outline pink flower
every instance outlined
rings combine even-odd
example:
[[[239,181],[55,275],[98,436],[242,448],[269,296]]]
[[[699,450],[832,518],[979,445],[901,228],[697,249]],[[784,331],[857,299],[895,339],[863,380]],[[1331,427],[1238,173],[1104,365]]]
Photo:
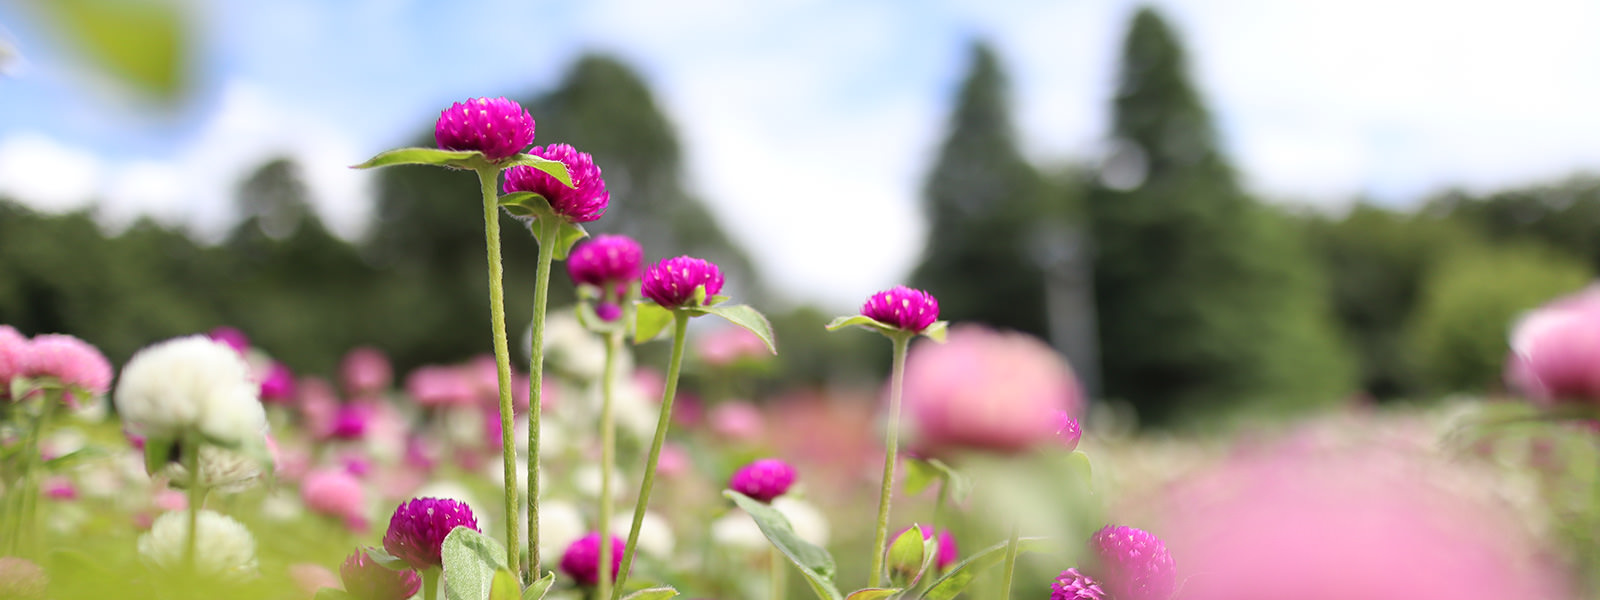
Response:
[[[881,323],[918,334],[937,321],[939,313],[939,305],[936,298],[924,291],[901,286],[875,294],[862,305],[861,314]]]
[[[65,501],[75,500],[78,496],[78,492],[70,477],[64,476],[52,476],[43,483],[42,490],[45,496],[54,500]]]
[[[347,394],[356,398],[381,393],[387,390],[392,383],[392,368],[388,359],[381,351],[370,347],[361,347],[350,351],[342,360],[340,370],[341,380]]]
[[[795,468],[781,459],[767,458],[754,461],[737,470],[730,478],[729,488],[757,500],[770,503],[774,499],[783,494],[793,485],[797,475]]]
[[[490,161],[498,161],[518,153],[532,143],[535,137],[536,125],[531,115],[516,102],[503,97],[493,98],[475,98],[453,104],[442,112],[436,122],[435,137],[439,148],[449,150],[479,151]]]
[[[1023,334],[998,332],[976,325],[954,327],[943,345],[929,341],[913,344],[907,361],[903,399],[911,450],[920,454],[937,456],[962,448],[1016,453],[1056,439],[1061,411],[1076,415],[1084,405],[1073,372],[1059,355],[1042,342]]]
[[[580,585],[592,586],[598,583],[600,563],[600,533],[592,532],[571,544],[564,552],[560,562],[560,569]],[[623,557],[626,540],[620,537],[612,536],[612,551],[611,570],[613,579],[620,570],[620,565]]]
[[[330,439],[347,440],[358,440],[363,438],[367,431],[369,422],[373,419],[372,408],[365,404],[346,404],[338,407],[328,425],[325,437]]]
[[[1577,401],[1595,403],[1600,401],[1600,370],[1594,367],[1600,363],[1600,285],[1571,296],[1558,299],[1525,315],[1514,326],[1510,340],[1511,350],[1506,369],[1507,382],[1515,389],[1539,402]]]
[[[680,445],[670,442],[663,444],[657,463],[657,472],[661,477],[673,478],[687,473],[692,466],[691,459],[687,451]]]
[[[643,253],[638,242],[625,235],[602,234],[585,243],[581,243],[572,250],[566,263],[569,275],[575,283],[589,285],[604,289],[609,286],[626,285],[641,278]]]
[[[1176,569],[1174,561],[1161,539],[1143,530],[1126,526],[1105,526],[1091,537],[1090,547],[1097,560],[1096,577],[1115,600],[1169,600],[1176,587]]]
[[[301,497],[307,508],[316,513],[342,520],[353,531],[364,531],[368,525],[365,512],[366,498],[365,491],[357,478],[344,470],[332,469],[312,471],[301,481]]]
[[[526,166],[514,166],[506,171],[503,191],[508,194],[519,192],[532,192],[545,198],[555,212],[571,222],[587,222],[596,220],[605,214],[609,201],[609,195],[599,169],[589,154],[578,151],[566,144],[554,144],[544,147],[535,147],[528,153],[546,159],[558,161],[565,165],[573,185],[570,187],[541,170]]]
[[[22,374],[31,378],[53,378],[69,389],[64,398],[69,404],[74,404],[79,397],[90,397],[103,395],[109,390],[113,374],[111,364],[98,349],[78,338],[63,334],[46,334],[36,336],[30,341]]]
[[[250,347],[250,342],[247,336],[240,330],[236,328],[227,326],[220,326],[211,330],[208,335],[211,339],[222,342],[229,346],[242,355],[246,353]]]
[[[704,260],[687,256],[680,256],[661,261],[647,268],[643,276],[642,294],[664,308],[677,308],[685,306],[692,302],[697,288],[703,288],[707,299],[721,292],[725,280],[717,265]]]
[[[765,429],[763,416],[759,409],[749,402],[734,401],[720,404],[713,408],[710,415],[710,427],[719,437],[733,441],[750,442],[760,440]]]
[[[261,379],[260,388],[260,398],[263,403],[270,404],[282,404],[291,401],[295,394],[295,381],[292,371],[283,363],[274,361]]]
[[[1057,426],[1056,435],[1064,449],[1069,452],[1076,450],[1081,440],[1082,433],[1079,421],[1071,413],[1064,411],[1057,411]]]
[[[385,550],[418,570],[442,566],[441,551],[443,540],[455,527],[466,527],[480,532],[475,518],[469,506],[456,500],[432,498],[416,498],[399,505],[393,515],[383,541]]]
[[[312,563],[296,563],[288,566],[287,571],[296,588],[303,598],[313,598],[320,588],[329,588],[338,589],[340,584],[339,578],[328,569],[320,565]]]
[[[424,366],[413,371],[406,379],[406,391],[418,405],[428,407],[472,405],[476,398],[476,389],[472,378],[456,367],[437,366]]]
[[[29,340],[9,325],[0,325],[0,399],[6,398],[9,394],[10,383],[13,378],[22,374],[25,367],[24,361],[28,353]]]
[[[420,591],[422,583],[420,575],[415,571],[410,570],[396,571],[385,568],[372,560],[365,550],[358,549],[344,561],[340,568],[340,577],[344,584],[345,591],[357,600],[404,600],[412,597]]]
[[[1051,587],[1052,591],[1050,600],[1106,600],[1107,596],[1101,585],[1093,579],[1074,568],[1070,568],[1061,573],[1052,583]]]
[[[743,359],[763,360],[771,356],[762,340],[749,330],[735,326],[719,328],[701,337],[696,347],[701,359],[707,364],[714,366],[724,366]]]

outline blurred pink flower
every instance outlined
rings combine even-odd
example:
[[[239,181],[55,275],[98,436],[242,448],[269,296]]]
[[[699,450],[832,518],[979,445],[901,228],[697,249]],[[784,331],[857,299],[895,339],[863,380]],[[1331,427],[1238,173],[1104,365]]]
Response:
[[[523,413],[527,412],[530,400],[531,386],[531,378],[527,374],[515,373],[512,380],[512,391],[514,408],[516,412]],[[541,411],[548,411],[558,405],[561,398],[560,387],[552,377],[546,377],[541,380]]]
[[[224,343],[242,355],[246,353],[250,347],[250,342],[247,335],[240,330],[236,328],[228,326],[220,326],[211,330],[208,334],[209,338]]]
[[[301,497],[307,508],[314,512],[341,520],[353,531],[365,531],[368,526],[366,514],[366,496],[360,481],[354,476],[342,469],[324,469],[311,472],[301,482]]]
[[[671,442],[665,442],[662,447],[657,463],[657,473],[663,477],[672,478],[686,474],[692,466],[691,459],[686,449],[681,445]]]
[[[418,405],[426,407],[459,406],[472,404],[476,400],[475,386],[472,377],[459,368],[447,366],[423,366],[411,372],[406,378],[406,391]]]
[[[1074,416],[1082,413],[1083,403],[1075,377],[1066,362],[1047,345],[1025,334],[997,332],[975,324],[953,327],[945,344],[922,340],[913,345],[907,360],[903,404],[910,449],[917,453],[936,456],[961,448],[1015,453],[1056,439],[1060,421],[1059,410]]]
[[[1559,566],[1520,529],[1512,510],[1484,497],[1460,493],[1459,487],[1440,481],[1439,464],[1414,448],[1372,443],[1329,449],[1303,437],[1241,451],[1218,468],[1192,475],[1174,485],[1160,503],[1165,519],[1162,534],[1173,556],[1178,558],[1180,597],[1189,600],[1343,600],[1356,597],[1369,600],[1542,598],[1570,598],[1571,589]]]
[[[340,589],[340,580],[329,568],[313,563],[297,563],[288,566],[287,571],[301,598],[313,598],[318,590],[322,588],[329,588]]]
[[[1511,387],[1540,403],[1567,401],[1600,403],[1600,370],[1594,367],[1600,364],[1600,286],[1592,286],[1582,292],[1555,300],[1525,315],[1514,325],[1510,339],[1511,353],[1507,361],[1505,378]]]
[[[24,361],[28,351],[29,339],[15,329],[7,325],[0,325],[0,398],[5,398],[9,395],[10,380],[23,373],[24,367]]]
[[[372,419],[373,408],[369,405],[364,403],[353,403],[340,406],[336,410],[326,432],[326,438],[342,440],[358,440],[364,437],[368,428],[368,424]]]
[[[49,477],[42,485],[42,490],[45,496],[53,500],[66,501],[75,500],[78,496],[78,491],[71,478],[63,475]]]
[[[743,359],[762,360],[771,356],[764,343],[759,337],[742,327],[730,326],[719,328],[699,338],[695,348],[702,361],[711,366],[724,366]]]
[[[290,402],[295,396],[295,381],[293,373],[287,366],[280,362],[274,361],[261,376],[260,389],[260,400],[265,404],[282,404]]]
[[[44,334],[33,337],[29,342],[21,375],[33,378],[54,378],[69,389],[63,398],[68,404],[75,405],[77,399],[103,395],[109,390],[113,375],[112,367],[103,354],[95,347],[74,336],[62,334]]]
[[[325,439],[331,431],[341,403],[336,391],[328,381],[317,377],[302,378],[297,387],[296,405],[307,432],[319,439]]]
[[[350,351],[341,362],[340,377],[346,393],[350,396],[365,396],[383,393],[391,386],[393,378],[392,367],[387,357],[379,350],[369,347],[360,347]]]
[[[729,441],[750,442],[761,439],[765,428],[763,415],[759,409],[749,402],[735,401],[720,404],[714,407],[709,416],[710,426],[713,432]]]

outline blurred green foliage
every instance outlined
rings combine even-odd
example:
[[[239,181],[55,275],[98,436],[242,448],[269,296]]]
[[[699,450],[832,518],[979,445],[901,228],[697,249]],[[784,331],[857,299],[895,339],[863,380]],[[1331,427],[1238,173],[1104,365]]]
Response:
[[[179,101],[189,90],[195,31],[187,15],[188,3],[177,0],[23,0],[22,5],[39,16],[88,63],[149,98],[170,104]]]

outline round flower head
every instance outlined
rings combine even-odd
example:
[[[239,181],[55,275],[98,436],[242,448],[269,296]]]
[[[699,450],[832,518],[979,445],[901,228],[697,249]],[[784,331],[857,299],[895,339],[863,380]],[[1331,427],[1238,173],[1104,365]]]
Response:
[[[1556,300],[1525,315],[1514,325],[1510,338],[1511,353],[1507,366],[1507,379],[1513,388],[1541,403],[1566,402],[1600,402],[1600,372],[1592,367],[1600,357],[1600,288],[1592,288],[1574,295]]]
[[[754,461],[736,471],[729,480],[729,488],[762,502],[769,502],[785,493],[792,485],[796,477],[796,471],[791,465],[779,459],[769,458]]]
[[[19,557],[0,557],[0,598],[20,600],[43,600],[47,597],[48,577],[46,571],[34,562]]]
[[[1176,588],[1176,566],[1163,541],[1146,531],[1126,526],[1106,526],[1092,536],[1090,545],[1098,560],[1100,580],[1112,597],[1118,600],[1168,600]]]
[[[0,325],[0,398],[5,398],[9,393],[9,386],[11,379],[22,374],[25,365],[23,363],[28,352],[29,340],[15,329],[7,325]]]
[[[535,136],[535,122],[531,115],[516,102],[503,97],[495,98],[473,98],[463,102],[455,103],[441,113],[436,123],[435,138],[440,149],[481,152],[489,161],[498,161],[518,153],[532,143]]]
[[[647,268],[643,277],[642,294],[666,309],[684,307],[694,299],[696,288],[703,286],[707,299],[721,292],[724,280],[719,268],[714,264],[704,260],[687,256],[681,256],[661,261]]]
[[[254,538],[245,526],[232,518],[207,510],[200,510],[197,518],[195,559],[197,569],[202,575],[233,580],[254,578],[257,566]],[[184,511],[166,512],[154,520],[150,530],[139,538],[137,545],[140,556],[147,564],[164,571],[175,572],[183,568],[188,535],[188,513]]]
[[[566,263],[569,274],[574,282],[602,288],[612,285],[629,283],[641,277],[643,250],[637,241],[623,235],[602,234],[574,248],[570,254]]]
[[[560,562],[560,569],[580,585],[593,585],[598,584],[600,552],[600,533],[593,532],[573,542],[564,552]],[[612,551],[611,570],[613,579],[618,574],[624,553],[625,539],[612,535]]]
[[[515,166],[507,170],[503,187],[504,193],[529,192],[545,197],[554,211],[572,222],[587,222],[596,220],[604,214],[609,202],[609,195],[599,168],[594,164],[591,156],[565,144],[553,144],[545,147],[535,147],[528,153],[550,160],[559,161],[565,165],[573,185],[569,187],[543,171],[529,166]]]
[[[259,395],[263,403],[285,404],[293,399],[295,391],[295,381],[292,371],[285,365],[279,362],[273,362],[261,379]]]
[[[1106,600],[1106,594],[1100,584],[1093,579],[1074,568],[1070,568],[1061,573],[1052,583],[1050,600]]]
[[[260,483],[266,474],[264,466],[260,461],[243,453],[213,445],[207,444],[200,447],[199,463],[200,481],[203,486],[217,493],[232,494],[251,489]],[[173,460],[164,464],[156,474],[166,477],[173,485],[186,488],[194,483],[187,469],[181,461]]]
[[[222,342],[226,344],[242,355],[248,351],[250,347],[250,342],[246,334],[237,328],[226,326],[220,326],[213,329],[207,334],[211,339]]]
[[[343,358],[340,368],[341,380],[347,394],[351,396],[365,396],[384,392],[392,383],[393,373],[389,359],[379,350],[368,347],[361,347],[352,350]]]
[[[263,409],[257,397],[259,386],[252,381],[247,364],[231,347],[203,336],[195,335],[157,343],[136,353],[124,367],[115,395],[116,409],[135,432],[149,436],[174,437],[183,432],[193,430],[220,442],[239,443],[261,439],[267,427]]]
[[[32,378],[52,378],[58,381],[70,391],[65,398],[71,404],[75,404],[75,395],[100,396],[109,390],[113,374],[111,364],[98,349],[78,338],[62,334],[36,335],[29,343],[23,375]]]
[[[340,565],[340,575],[345,591],[357,600],[405,600],[417,594],[422,584],[419,574],[411,570],[397,571],[386,568],[373,561],[364,549],[357,549]]]
[[[939,308],[938,300],[926,292],[902,286],[898,286],[892,289],[875,294],[862,305],[861,314],[880,322],[897,328],[918,334],[938,320]]]
[[[442,566],[441,551],[443,540],[455,527],[466,527],[479,531],[477,522],[468,504],[456,500],[433,498],[416,498],[399,505],[392,516],[383,544],[385,550],[418,570]]]
[[[342,469],[327,469],[313,472],[307,475],[301,483],[301,498],[307,508],[317,513],[338,519],[353,531],[365,531],[367,524],[365,492],[359,480],[353,475]]]

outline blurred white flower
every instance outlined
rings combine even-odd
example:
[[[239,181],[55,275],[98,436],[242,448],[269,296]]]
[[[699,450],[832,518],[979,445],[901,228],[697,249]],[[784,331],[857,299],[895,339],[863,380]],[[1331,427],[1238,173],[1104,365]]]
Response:
[[[672,551],[675,546],[675,537],[667,521],[654,512],[646,511],[643,517],[637,542],[639,548],[646,553],[661,559],[671,558]],[[613,534],[625,539],[631,528],[632,513],[624,515],[614,515],[611,529]]]
[[[741,510],[735,510],[726,514],[712,523],[711,534],[713,541],[720,546],[741,551],[755,551],[767,547],[768,543],[758,526],[750,516]]]
[[[217,492],[227,494],[242,492],[260,483],[266,473],[263,462],[259,459],[239,452],[216,446],[206,445],[201,447],[199,460],[200,484]],[[191,483],[191,476],[181,462],[169,462],[157,473],[180,487],[188,487]]]
[[[570,502],[559,500],[547,500],[540,503],[540,546],[553,555],[563,551],[573,542],[585,535],[588,529],[578,508]]]
[[[287,489],[283,489],[272,493],[261,500],[259,507],[260,514],[265,518],[272,521],[281,522],[293,521],[305,513],[305,507],[298,494]]]
[[[246,579],[255,577],[257,568],[254,538],[245,526],[232,518],[207,510],[201,510],[198,515],[195,559],[197,570],[202,574],[232,579]],[[161,570],[174,571],[182,569],[188,536],[188,512],[175,511],[163,514],[155,520],[149,532],[139,536],[137,547],[142,559],[148,564]]]
[[[769,543],[752,517],[742,510],[734,510],[712,524],[711,534],[714,541],[730,548],[751,551],[768,547]],[[783,514],[799,537],[819,547],[825,547],[829,540],[829,529],[825,518],[819,510],[804,501],[785,496],[774,500],[770,505]]]
[[[572,480],[575,488],[586,497],[593,498],[599,498],[601,491],[602,474],[599,465],[588,464],[577,467],[572,474]],[[619,472],[614,470],[611,479],[611,490],[614,499],[620,497],[624,486],[624,482]]]
[[[75,427],[67,426],[56,430],[46,437],[42,444],[42,450],[56,457],[64,456],[80,450],[87,445],[88,439],[82,430]]]
[[[797,498],[784,496],[773,500],[772,506],[787,517],[796,533],[803,539],[820,547],[826,547],[830,538],[830,532],[827,520],[823,513],[811,504]]]
[[[554,367],[571,377],[583,381],[593,381],[603,374],[605,355],[605,345],[601,337],[583,328],[571,307],[549,311],[544,336],[544,351]],[[531,328],[524,344],[524,348],[531,348]]]
[[[251,379],[249,367],[230,346],[199,335],[165,341],[146,347],[134,355],[122,370],[115,397],[118,412],[134,431],[147,436],[175,437],[192,430],[224,444],[242,444],[260,440],[267,428],[265,414],[258,398],[259,386]]]

